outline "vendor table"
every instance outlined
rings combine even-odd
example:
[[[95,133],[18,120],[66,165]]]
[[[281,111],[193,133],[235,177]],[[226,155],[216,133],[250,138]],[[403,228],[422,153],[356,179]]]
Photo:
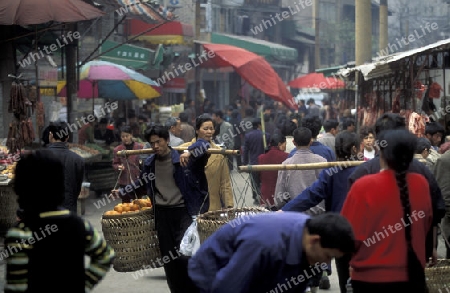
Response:
[[[18,208],[17,197],[13,189],[13,180],[9,179],[4,181],[0,181],[0,236],[4,236],[9,228],[10,228],[16,223],[17,219],[16,213]]]

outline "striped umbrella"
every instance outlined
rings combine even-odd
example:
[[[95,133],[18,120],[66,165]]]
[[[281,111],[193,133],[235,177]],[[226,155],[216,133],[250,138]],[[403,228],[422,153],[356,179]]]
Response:
[[[155,98],[161,96],[161,88],[156,82],[145,76],[133,70],[127,68],[121,65],[105,61],[90,61],[81,67],[80,72],[80,78],[78,94],[78,98],[93,98],[98,97],[119,100],[131,100],[138,99],[142,100]],[[64,85],[58,93],[59,96],[66,96],[66,86]]]

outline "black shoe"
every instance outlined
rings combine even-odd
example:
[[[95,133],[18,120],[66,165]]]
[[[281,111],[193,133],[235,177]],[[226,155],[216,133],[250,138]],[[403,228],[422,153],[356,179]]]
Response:
[[[328,276],[323,275],[319,283],[319,289],[330,289],[330,281],[328,277]]]

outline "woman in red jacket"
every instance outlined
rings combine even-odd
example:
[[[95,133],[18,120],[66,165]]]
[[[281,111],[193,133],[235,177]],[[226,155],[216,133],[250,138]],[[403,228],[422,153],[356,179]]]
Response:
[[[120,187],[119,194],[122,198],[122,203],[130,203],[134,199],[138,198],[136,186],[132,184],[139,178],[140,174],[140,155],[133,155],[125,157],[116,155],[119,151],[128,150],[139,150],[143,148],[143,145],[133,140],[132,130],[130,126],[127,125],[120,128],[120,132],[122,143],[116,147],[115,147],[113,152],[114,156],[112,164],[113,168],[117,171],[121,171],[118,181]]]
[[[271,138],[269,145],[270,149],[267,153],[259,155],[258,158],[258,164],[280,164],[287,159],[288,153],[285,152],[286,148],[286,137],[282,135],[276,134]],[[270,208],[275,207],[274,203],[276,182],[277,182],[278,171],[260,171],[261,185],[261,204],[266,206]]]
[[[379,138],[381,150],[380,156],[381,172],[377,174],[367,175],[355,182],[349,192],[341,213],[349,220],[353,227],[355,235],[357,250],[350,261],[352,285],[355,293],[364,292],[364,293],[379,292],[387,293],[394,292],[425,292],[425,283],[424,268],[426,264],[425,239],[432,222],[432,206],[429,194],[428,182],[422,175],[414,173],[407,173],[408,167],[412,160],[416,145],[416,137],[406,130],[389,130],[381,133]]]

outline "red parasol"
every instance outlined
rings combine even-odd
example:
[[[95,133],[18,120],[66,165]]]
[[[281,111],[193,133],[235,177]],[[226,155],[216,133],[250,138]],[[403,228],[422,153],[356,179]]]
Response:
[[[311,73],[306,75],[305,75],[291,81],[290,81],[288,85],[293,88],[307,88],[328,89],[340,89],[345,87],[345,82],[340,79],[333,77],[326,77],[321,73]]]
[[[261,56],[255,54],[244,49],[228,45],[220,44],[203,44],[204,49],[209,52],[208,56],[211,57],[206,63],[202,64],[203,67],[211,67],[213,68],[228,67],[232,66],[241,77],[245,80],[253,87],[260,90],[270,97],[285,104],[288,107],[292,109],[297,109],[295,101],[282,80],[266,60]]]

